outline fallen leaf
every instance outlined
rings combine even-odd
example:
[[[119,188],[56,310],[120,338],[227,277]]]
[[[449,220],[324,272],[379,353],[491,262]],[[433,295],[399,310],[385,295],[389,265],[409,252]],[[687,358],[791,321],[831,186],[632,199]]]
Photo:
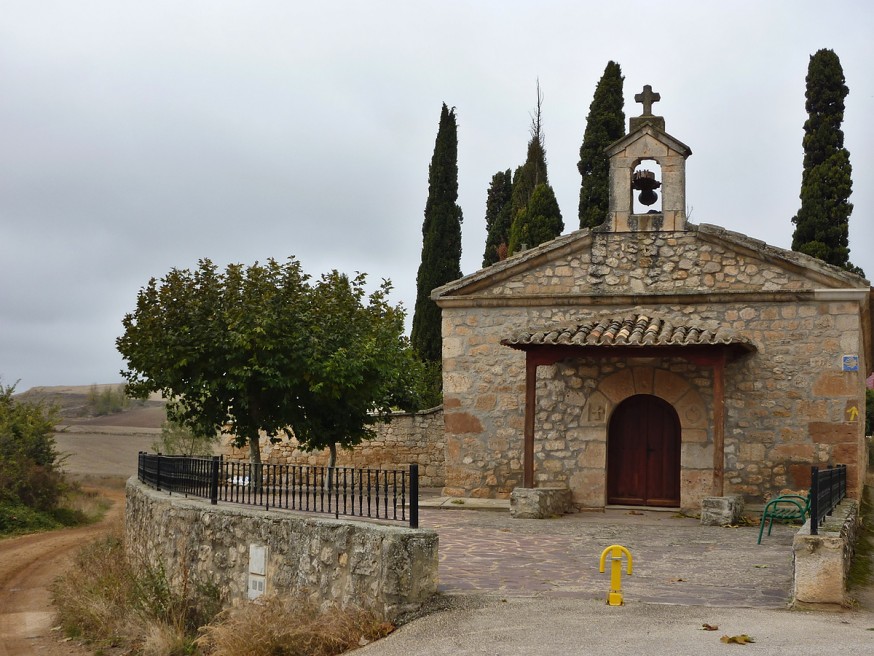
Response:
[[[745,644],[754,643],[755,641],[752,637],[746,634],[742,634],[733,636],[723,635],[720,640],[724,643],[729,644]]]
[[[709,631],[716,631],[720,628],[716,625],[712,625],[706,623],[702,625],[702,629],[700,630]]]
[[[685,582],[685,579],[681,578],[674,578],[676,579],[672,579],[669,581],[673,583],[680,582]]]
[[[630,510],[627,514],[632,515],[644,515],[644,512],[634,510]]]
[[[770,566],[766,565],[756,565],[753,567],[758,568],[767,568]]]

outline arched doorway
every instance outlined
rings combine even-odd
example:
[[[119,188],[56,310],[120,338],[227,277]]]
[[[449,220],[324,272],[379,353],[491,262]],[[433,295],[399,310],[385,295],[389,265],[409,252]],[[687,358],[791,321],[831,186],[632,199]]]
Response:
[[[679,418],[673,406],[657,396],[646,394],[639,394],[627,398],[617,406],[610,419],[608,430],[607,486],[609,504],[675,507],[680,506],[680,454],[681,432]]]

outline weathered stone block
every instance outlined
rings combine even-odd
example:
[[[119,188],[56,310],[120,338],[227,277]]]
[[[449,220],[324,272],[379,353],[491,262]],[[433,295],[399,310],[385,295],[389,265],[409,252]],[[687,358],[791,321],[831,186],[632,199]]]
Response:
[[[483,433],[483,427],[478,418],[474,415],[467,413],[454,412],[450,413],[445,413],[445,424],[447,433],[453,434],[476,433]]]
[[[571,490],[566,488],[517,488],[512,491],[510,498],[510,512],[512,517],[526,519],[543,519],[557,516],[569,512],[572,508],[572,497]]]
[[[702,525],[717,526],[733,525],[737,524],[744,510],[744,503],[742,495],[730,495],[721,497],[707,497],[702,500],[700,521]]]
[[[859,520],[857,502],[846,498],[835,510],[832,516],[819,531],[819,535],[810,535],[810,520],[801,528],[793,539],[793,549],[795,564],[793,605],[808,604],[842,606],[846,599],[846,580],[852,558]]]

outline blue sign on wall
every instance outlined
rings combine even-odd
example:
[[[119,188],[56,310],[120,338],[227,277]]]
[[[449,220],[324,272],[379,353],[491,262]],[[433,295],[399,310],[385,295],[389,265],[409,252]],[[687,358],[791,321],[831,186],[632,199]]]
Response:
[[[843,371],[848,372],[855,372],[859,371],[859,355],[844,355],[842,358],[842,367]]]

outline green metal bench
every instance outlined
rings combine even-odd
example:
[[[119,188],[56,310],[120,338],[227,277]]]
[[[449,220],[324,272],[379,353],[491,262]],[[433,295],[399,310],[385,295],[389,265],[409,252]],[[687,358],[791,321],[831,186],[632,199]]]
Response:
[[[757,543],[761,544],[765,523],[768,522],[768,535],[770,536],[774,521],[799,521],[803,523],[809,515],[810,507],[810,496],[790,495],[781,495],[768,502],[763,511],[760,525],[760,529]]]

